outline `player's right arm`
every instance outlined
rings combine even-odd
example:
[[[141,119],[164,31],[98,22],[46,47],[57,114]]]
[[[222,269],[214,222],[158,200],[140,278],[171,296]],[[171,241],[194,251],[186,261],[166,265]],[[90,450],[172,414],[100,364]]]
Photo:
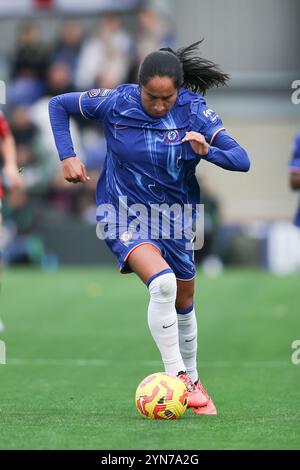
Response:
[[[85,166],[76,155],[74,149],[69,127],[69,119],[70,115],[81,114],[88,119],[98,119],[103,121],[110,106],[111,98],[113,95],[113,90],[97,89],[82,93],[69,93],[56,96],[51,99],[49,103],[49,111],[50,121],[56,146],[58,151],[59,157],[62,163],[63,175],[66,180],[71,183],[86,182],[89,178]]]
[[[83,182],[83,183],[89,179],[85,167],[75,153],[69,127],[69,116],[73,114],[80,114],[80,107],[79,105],[80,93],[69,93],[67,94],[59,95],[52,98],[49,103],[49,116],[55,142],[62,165],[63,175],[66,181],[73,183]]]
[[[294,146],[293,155],[289,166],[290,170],[290,181],[289,179],[291,189],[295,190],[299,190],[300,188],[300,132],[296,137]]]

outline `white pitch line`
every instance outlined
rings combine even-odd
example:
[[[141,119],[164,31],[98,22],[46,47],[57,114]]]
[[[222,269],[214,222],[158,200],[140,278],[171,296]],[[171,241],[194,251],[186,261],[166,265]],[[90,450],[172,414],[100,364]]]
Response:
[[[57,366],[64,365],[89,366],[107,366],[112,362],[108,360],[96,359],[47,359],[43,358],[39,359],[12,358],[11,358],[7,358],[7,365],[59,365]]]
[[[96,359],[66,359],[62,358],[58,359],[44,358],[7,358],[7,365],[31,365],[36,366],[43,365],[62,366],[66,365],[75,366],[87,366],[106,367],[122,360]],[[243,362],[235,361],[199,361],[199,367],[210,368],[279,368],[294,365],[289,361],[241,361]],[[163,364],[158,360],[128,360],[127,364],[140,364],[144,366],[160,366]]]
[[[217,368],[235,368],[239,367],[246,368],[260,368],[258,367],[266,368],[270,368],[283,367],[293,365],[290,361],[240,361],[242,362],[236,361],[198,361],[200,370],[201,367],[208,368],[212,367]],[[152,361],[140,361],[145,365],[154,366],[162,363],[159,361]]]
[[[253,368],[260,368],[258,367],[267,368],[272,368],[283,367],[288,366],[293,364],[288,360],[286,361],[240,361],[242,362],[236,361],[222,361],[202,362],[204,363],[199,362],[199,367],[203,366],[204,367],[209,367],[224,368],[228,367],[228,368],[232,367]]]

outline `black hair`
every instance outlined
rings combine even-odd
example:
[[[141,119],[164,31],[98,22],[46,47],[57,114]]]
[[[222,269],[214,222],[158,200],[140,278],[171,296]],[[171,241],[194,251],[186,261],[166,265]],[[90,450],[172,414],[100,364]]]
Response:
[[[163,48],[146,56],[140,67],[138,77],[140,85],[146,85],[150,79],[156,76],[167,76],[173,79],[174,85],[178,88],[182,86],[194,92],[204,94],[209,88],[221,86],[225,85],[229,79],[229,75],[222,72],[216,64],[211,61],[201,58],[196,52],[199,46],[203,41],[203,39],[184,48],[181,48],[175,51],[170,48]]]

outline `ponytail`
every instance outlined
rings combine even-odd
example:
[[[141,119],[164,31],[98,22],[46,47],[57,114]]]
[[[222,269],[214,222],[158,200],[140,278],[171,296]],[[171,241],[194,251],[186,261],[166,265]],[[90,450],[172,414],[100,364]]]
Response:
[[[180,84],[185,88],[189,89],[194,92],[199,93],[204,95],[209,88],[215,87],[224,86],[229,79],[229,75],[222,72],[216,64],[211,61],[202,58],[196,54],[198,47],[203,41],[203,39],[184,48],[180,48],[176,52],[169,48],[163,48],[159,51],[164,51],[175,55],[181,63],[183,71],[183,82]]]

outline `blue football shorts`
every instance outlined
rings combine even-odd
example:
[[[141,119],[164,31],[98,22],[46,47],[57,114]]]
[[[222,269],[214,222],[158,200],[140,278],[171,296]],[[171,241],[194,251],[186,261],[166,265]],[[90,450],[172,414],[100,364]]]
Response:
[[[187,249],[186,245],[191,241],[186,239],[144,239],[128,240],[126,237],[127,232],[121,236],[123,237],[114,239],[106,238],[105,241],[110,250],[116,257],[118,261],[120,271],[123,275],[132,272],[127,262],[130,254],[139,246],[145,244],[151,244],[157,249],[173,271],[177,279],[187,281],[193,279],[196,274],[193,249]]]

